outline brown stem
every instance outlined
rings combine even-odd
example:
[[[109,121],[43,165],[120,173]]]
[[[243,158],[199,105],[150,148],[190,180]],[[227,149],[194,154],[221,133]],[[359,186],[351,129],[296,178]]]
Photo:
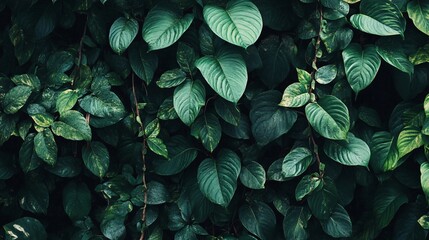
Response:
[[[83,43],[84,38],[86,35],[87,29],[88,15],[86,18],[86,22],[85,22],[83,31],[82,36],[80,40],[78,51],[78,58],[77,65],[75,69],[75,77],[80,75],[79,72],[80,72],[80,68],[82,59]],[[72,87],[74,83],[74,79],[71,83]]]
[[[146,149],[146,137],[144,134],[144,126],[143,121],[140,115],[136,93],[135,86],[135,76],[133,72],[132,75],[132,89],[133,97],[135,105],[135,113],[136,115],[139,119],[140,129],[143,133],[143,138],[141,154],[143,167],[142,168],[142,180],[144,195],[144,204],[142,210],[142,218],[141,216],[142,224],[142,228],[140,238],[140,240],[144,240],[144,225],[146,220],[147,198],[147,193],[146,172],[146,161],[145,157]]]

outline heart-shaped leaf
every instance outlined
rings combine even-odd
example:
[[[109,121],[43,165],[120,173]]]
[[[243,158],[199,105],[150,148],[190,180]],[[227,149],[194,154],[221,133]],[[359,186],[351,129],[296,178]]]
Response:
[[[124,52],[129,46],[136,36],[138,31],[139,26],[137,20],[129,18],[120,17],[113,23],[110,29],[109,36],[109,42],[111,47],[116,53],[120,54]]]

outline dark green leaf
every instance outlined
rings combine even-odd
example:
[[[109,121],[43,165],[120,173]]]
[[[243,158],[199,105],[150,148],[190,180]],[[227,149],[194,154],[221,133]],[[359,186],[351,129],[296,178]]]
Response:
[[[285,157],[283,160],[282,167],[282,175],[285,177],[295,177],[301,175],[310,165],[313,161],[313,153],[308,149],[304,147],[297,147],[289,152]]]
[[[310,211],[306,208],[302,207],[292,207],[287,210],[287,211],[283,221],[283,229],[284,235],[286,239],[290,239],[303,240],[308,239],[307,224],[308,220],[310,219],[311,215]]]
[[[169,70],[163,73],[160,78],[156,83],[160,88],[170,88],[175,87],[179,85],[185,81],[187,77],[185,72],[184,72],[180,69],[172,69],[174,70]]]
[[[136,43],[131,46],[129,53],[129,59],[131,67],[134,73],[147,84],[150,84],[153,78],[155,71],[158,67],[158,59],[157,55],[153,53],[147,52],[147,48],[141,43]]]
[[[30,96],[32,92],[32,91],[31,87],[23,85],[18,85],[10,90],[4,97],[2,104],[4,112],[7,114],[13,114],[19,111],[25,104]]]
[[[88,215],[91,209],[91,195],[90,191],[88,187],[85,183],[81,182],[71,182],[65,186],[63,190],[63,204],[64,210],[69,217],[71,219],[75,221],[84,217]]]
[[[54,122],[52,125],[52,130],[55,135],[60,136],[66,139],[73,140],[81,140],[90,141],[92,137],[91,129],[85,119],[81,113],[73,110],[68,111],[64,112],[60,115],[59,121]]]
[[[321,224],[324,231],[329,235],[336,238],[346,237],[350,237],[352,234],[352,223],[348,214],[346,210],[339,204],[337,204],[331,215],[328,219],[321,221]]]
[[[256,202],[249,205],[245,205],[239,208],[239,217],[241,222],[246,229],[253,234],[257,235],[261,239],[272,239],[273,234],[276,223],[276,218],[274,213],[270,207],[266,204],[262,202]]]
[[[159,155],[165,157],[163,158],[168,158],[168,152],[167,148],[162,140],[163,139],[161,139],[154,137],[151,137],[147,138],[147,143],[150,150]]]
[[[182,121],[187,125],[191,125],[199,114],[201,107],[205,105],[206,92],[203,84],[199,80],[193,81],[189,80],[184,83],[176,88],[174,92],[173,101],[174,108]]]
[[[109,32],[109,42],[111,47],[116,53],[120,54],[124,52],[129,46],[136,36],[139,28],[137,20],[129,18],[120,17],[113,22]]]
[[[37,155],[39,157],[44,161],[50,165],[54,165],[56,163],[57,159],[57,151],[58,151],[56,142],[55,141],[54,137],[50,129],[47,128],[40,132],[35,136],[34,141],[34,148]]]
[[[321,187],[317,190],[311,193],[308,198],[308,204],[314,216],[320,220],[324,220],[328,219],[336,206],[338,198],[338,195],[336,187],[332,179],[328,177],[324,177],[322,183]]]
[[[83,161],[88,170],[89,170],[95,175],[101,178],[105,175],[108,169],[110,162],[109,152],[103,143],[95,141],[94,141],[85,146],[82,149],[82,155]]]
[[[39,220],[31,217],[24,217],[18,219],[3,226],[3,228],[6,234],[6,240],[20,239],[27,240],[47,240],[47,235],[46,231],[44,227]]]
[[[324,147],[324,151],[326,155],[335,161],[341,164],[349,166],[362,166],[367,167],[369,163],[371,154],[370,149],[366,143],[362,140],[356,137],[352,133],[348,133],[346,140],[333,141],[329,140],[325,143]]]
[[[242,184],[247,187],[253,189],[264,189],[265,187],[266,178],[266,174],[264,169],[259,163],[254,161],[250,161],[242,166],[241,171],[239,177]]]

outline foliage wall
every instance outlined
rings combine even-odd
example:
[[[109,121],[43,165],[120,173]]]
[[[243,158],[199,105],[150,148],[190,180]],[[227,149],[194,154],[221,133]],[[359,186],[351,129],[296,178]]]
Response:
[[[428,94],[429,30],[429,2],[425,0],[171,0],[0,0],[0,226],[0,239],[94,239],[330,239],[339,238],[362,239],[426,239],[429,227],[428,203],[429,191],[429,98]]]

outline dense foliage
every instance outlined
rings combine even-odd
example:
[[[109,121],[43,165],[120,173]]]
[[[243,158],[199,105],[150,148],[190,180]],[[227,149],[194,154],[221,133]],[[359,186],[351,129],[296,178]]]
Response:
[[[238,0],[0,0],[0,226],[0,239],[152,239],[318,239],[348,238],[355,239],[426,239],[429,227],[429,79],[429,0]]]

